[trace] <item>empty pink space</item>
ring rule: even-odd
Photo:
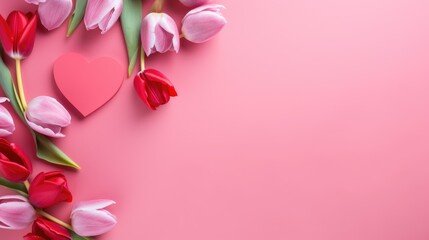
[[[199,45],[182,42],[181,53],[157,54],[148,59],[147,66],[164,72],[176,86],[179,96],[156,111],[147,110],[134,91],[132,79],[126,79],[116,96],[107,105],[83,119],[58,91],[53,78],[53,64],[58,57],[70,52],[80,53],[90,60],[105,56],[113,58],[126,67],[127,57],[119,24],[102,37],[98,31],[86,32],[82,24],[71,38],[65,38],[66,26],[51,32],[38,31],[34,53],[22,63],[27,99],[42,95],[57,97],[72,112],[72,125],[64,132],[68,137],[55,142],[83,168],[80,172],[66,171],[76,201],[98,198],[114,199],[118,204],[110,209],[117,215],[119,223],[114,230],[98,239],[105,240],[133,239],[162,240],[422,240],[429,239],[429,80],[429,2],[421,0],[369,0],[235,1],[213,0],[228,7],[224,12],[229,22],[223,32],[210,42]],[[23,125],[18,123],[16,133],[11,139],[34,155],[33,145]],[[3,1],[0,6],[0,14],[4,16],[14,9],[35,10],[23,1]],[[175,0],[169,0],[166,12],[180,11],[174,16],[178,21],[187,11]],[[20,239],[28,230],[18,232],[0,230],[0,239],[11,240]],[[65,204],[50,210],[67,221],[70,205]],[[53,167],[34,159],[37,171],[53,169]],[[11,193],[1,189],[1,194]]]

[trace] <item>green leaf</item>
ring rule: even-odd
[[[75,232],[71,231],[70,231],[72,239],[73,240],[91,240],[91,238],[88,238],[77,235]]]
[[[29,128],[33,135],[36,144],[36,148],[37,156],[41,159],[54,164],[79,169],[81,168],[74,162],[54,144],[46,137],[40,134],[36,133]],[[8,68],[4,63],[0,55],[0,83],[0,84],[7,97],[9,98],[13,107],[17,113],[24,123],[26,123],[22,109],[21,103],[18,100],[16,89],[10,72]],[[1,55],[2,49],[0,46],[0,53]]]
[[[130,76],[135,66],[139,53],[138,55],[140,44],[140,33],[142,21],[142,0],[124,0],[123,11],[121,15],[121,19],[122,29],[124,36],[126,42],[129,60],[128,75]]]
[[[67,37],[70,37],[82,20],[83,19],[87,3],[87,0],[76,0],[76,6],[74,11],[70,19],[67,33]]]
[[[77,169],[81,168],[74,162],[63,152],[53,143],[46,137],[45,136],[38,133],[34,133],[34,137],[36,144],[37,152],[37,156],[41,159],[54,164],[59,165],[65,166]]]
[[[28,192],[24,184],[22,183],[18,183],[12,182],[6,179],[0,177],[0,185],[5,187],[18,193],[24,196],[28,196]]]
[[[12,105],[16,112],[22,120],[24,120],[24,116],[22,112],[22,107],[20,101],[18,101],[18,95],[15,89],[17,88],[15,88],[11,74],[8,68],[5,64],[0,55],[0,84],[4,92],[9,99]],[[0,44],[0,54],[2,51],[1,45]]]

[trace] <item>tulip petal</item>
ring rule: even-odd
[[[28,120],[27,119],[27,124],[35,131],[42,134],[50,137],[59,138],[65,137],[65,135],[59,131],[62,129],[55,126],[44,126],[38,125]]]
[[[96,210],[100,209],[105,208],[111,205],[116,204],[116,202],[112,200],[104,199],[100,199],[98,200],[84,201],[77,203],[74,207],[72,211],[72,215],[75,211],[82,210]]]
[[[39,3],[42,3],[47,1],[45,0],[25,0],[26,2],[32,4],[39,5]]]
[[[8,142],[4,139],[0,139],[0,171],[6,179],[15,182],[21,182],[26,180],[30,174],[32,170],[32,165],[29,159],[23,152],[23,151],[14,144]]]
[[[187,40],[196,43],[200,43],[205,42],[211,39],[219,32],[220,32],[226,23],[226,19],[222,15],[220,12],[220,9],[225,8],[221,5],[207,5],[195,9],[190,11],[183,19],[182,32]]]
[[[0,15],[0,40],[2,44],[4,50],[10,57],[13,53],[13,35],[12,31],[9,26],[5,19]]]
[[[26,235],[22,238],[25,240],[45,240],[45,238],[35,235],[37,234],[30,233]]]
[[[36,213],[35,211],[26,198],[21,196],[17,195],[15,196],[4,196],[0,198],[0,228],[4,228],[18,230],[28,227],[32,222],[35,218]]]
[[[173,46],[173,50],[177,53],[178,53],[180,46],[180,38],[177,26],[175,22],[169,15],[165,14],[163,14],[161,19],[160,20],[159,25],[166,31],[172,35],[171,43]]]
[[[19,11],[14,11],[10,13],[7,19],[7,22],[10,27],[10,28],[12,31],[13,36],[16,36],[16,40],[15,38],[14,41],[18,41],[20,37],[28,23],[28,19],[27,19],[26,15]]]
[[[109,212],[104,210],[100,210],[86,211],[78,210],[80,211],[75,211],[72,215],[72,224],[74,231],[78,234],[82,236],[97,236],[105,233],[111,230],[115,226],[117,222],[116,217]]]
[[[33,49],[37,27],[37,15],[31,12],[28,16],[29,20],[28,23],[20,36],[19,40],[17,43],[17,51],[18,55],[17,58],[23,58],[30,55]]]
[[[11,135],[15,129],[15,127],[13,119],[11,115],[8,110],[4,107],[0,105],[0,137],[3,137]]]
[[[52,171],[54,172],[41,173],[36,176],[32,182],[29,189],[29,198],[31,203],[35,206],[41,208],[46,208],[52,206],[57,203],[62,202],[72,202],[72,196],[70,191],[69,191],[65,177],[61,172],[57,171]]]
[[[160,15],[156,13],[149,13],[144,19],[142,23],[142,29],[141,33],[142,45],[145,52],[147,56],[149,56],[153,53],[155,49],[153,49],[155,45],[156,38],[154,33],[155,31],[156,26],[160,18]]]
[[[38,12],[40,16],[41,22],[47,30],[52,30],[59,27],[67,18],[71,12],[73,7],[72,0],[50,0],[45,2],[40,3],[39,7]]]
[[[184,5],[188,7],[193,7],[205,4],[211,0],[180,0],[180,2]]]
[[[105,34],[107,31],[111,29],[116,22],[120,16],[122,12],[123,5],[121,4],[118,5],[114,7],[100,22],[98,25],[101,31],[101,34]],[[118,3],[122,3],[120,0]]]
[[[55,99],[50,97],[44,96],[39,96],[30,101],[25,115],[27,122],[32,129],[45,135],[53,137],[61,137],[65,136],[60,132],[62,128],[70,125],[71,117],[67,110]]]
[[[89,30],[91,29],[95,29],[98,25],[112,9],[113,8],[118,6],[118,0],[88,0],[84,21],[87,29]],[[120,1],[120,4],[122,4],[122,1]],[[116,18],[115,22],[118,19]],[[122,11],[122,6],[121,9]]]
[[[55,223],[40,217],[38,218],[37,218],[33,225],[33,229],[32,229],[34,234],[45,237],[48,239],[59,240],[70,240],[70,234],[65,228]]]

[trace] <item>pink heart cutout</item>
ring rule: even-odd
[[[89,62],[86,58],[79,54],[75,53],[70,53],[62,56],[54,63],[54,76],[56,84],[61,92],[70,103],[85,117],[92,113],[107,103],[119,90],[124,80],[124,71],[120,64],[112,58],[106,57],[99,58]]]

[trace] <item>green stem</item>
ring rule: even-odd
[[[165,0],[155,0],[155,2],[153,4],[151,10],[152,8],[152,12],[161,13],[162,11],[162,10]]]
[[[36,210],[38,214],[53,222],[54,222],[66,228],[71,231],[73,231],[72,227],[71,225],[64,222],[55,217],[44,211],[40,209],[38,209]]]
[[[19,97],[20,101],[22,105],[23,110],[25,111],[27,107],[27,105],[24,92],[23,84],[22,80],[21,65],[21,61],[20,59],[16,59],[16,72],[18,89]]]
[[[141,67],[141,71],[144,71],[145,69],[145,53],[143,48],[141,48],[141,54],[140,58],[141,56],[140,61]]]

